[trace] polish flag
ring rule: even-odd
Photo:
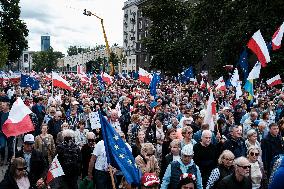
[[[139,80],[149,85],[151,81],[152,77],[152,75],[145,70],[141,68],[139,68]]]
[[[59,161],[58,160],[58,155],[56,155],[52,162],[50,167],[47,173],[46,181],[47,185],[49,183],[55,178],[65,175],[63,170],[61,166]]]
[[[70,84],[64,79],[60,76],[59,75],[58,73],[54,72],[52,72],[52,76],[53,86],[56,87],[57,87],[68,90],[72,90],[72,88]]]
[[[270,87],[280,84],[282,84],[281,78],[279,74],[270,79],[266,81],[269,87],[270,85]]]
[[[34,127],[29,115],[29,114],[33,113],[32,112],[24,103],[20,97],[19,96],[15,102],[14,102],[12,107],[9,113],[8,119],[5,121],[2,127],[2,130],[4,134],[8,137],[13,136],[17,136],[34,130]]]
[[[272,46],[273,50],[276,50],[280,48],[281,46],[281,42],[283,37],[284,29],[284,21],[282,24],[274,34],[272,38]]]
[[[215,127],[214,120],[214,116],[216,116],[216,104],[214,100],[213,92],[211,91],[210,90],[210,94],[207,105],[206,114],[204,119],[204,123],[209,124],[209,129],[212,131],[214,131],[214,125]]]
[[[83,73],[83,66],[81,65],[77,65],[77,74],[79,74]]]
[[[198,84],[197,79],[195,78],[190,78],[190,81],[194,83],[194,85]]]
[[[224,81],[223,76],[218,79],[219,80],[214,81],[214,82],[216,86],[216,90],[226,91],[224,90],[226,90],[226,86]]]
[[[206,87],[206,85],[203,79],[203,77],[200,84],[200,88],[205,89]]]
[[[102,73],[101,76],[103,81],[109,85],[111,85],[113,82],[113,77],[106,73]]]
[[[207,89],[209,93],[211,90],[211,88],[208,82],[207,83]]]
[[[83,83],[85,83],[89,82],[89,79],[87,75],[83,72],[82,71],[79,75],[78,73],[80,79],[81,79],[82,84]]]
[[[270,58],[269,52],[266,44],[261,34],[260,30],[258,30],[252,37],[249,41],[247,45],[249,49],[251,49],[256,55],[258,59],[261,63],[262,67],[266,67],[266,64],[271,61]]]

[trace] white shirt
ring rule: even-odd
[[[16,179],[16,182],[19,189],[29,189],[30,187],[30,182],[28,178],[28,177],[25,176],[19,179]]]
[[[104,141],[102,140],[100,141],[96,144],[94,149],[92,155],[95,155],[97,158],[95,164],[95,169],[102,171],[107,171],[108,166],[106,153],[104,143]]]

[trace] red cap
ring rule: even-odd
[[[142,176],[141,181],[142,185],[145,186],[151,186],[155,184],[160,184],[160,180],[159,179],[156,175],[157,174],[151,173],[146,173]]]

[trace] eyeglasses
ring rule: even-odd
[[[251,167],[251,165],[244,166],[238,165],[237,166],[242,168],[245,169],[250,169]]]
[[[194,132],[187,132],[187,134],[192,134]]]
[[[19,171],[23,171],[27,169],[27,167],[22,167],[24,168],[15,168]]]
[[[95,142],[95,139],[88,139],[88,142]]]
[[[259,156],[259,153],[250,152],[250,156]]]

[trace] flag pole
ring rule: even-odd
[[[53,89],[54,91],[53,86],[53,70],[52,72],[52,77],[51,75],[52,83],[52,87],[51,85],[52,89],[51,87],[52,93],[52,98],[54,93]]]
[[[111,179],[113,189],[116,189],[116,187],[113,174],[113,168],[109,163],[109,171]]]

